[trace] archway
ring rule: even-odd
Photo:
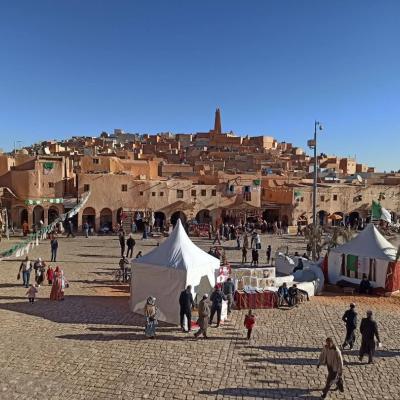
[[[40,226],[40,221],[44,222],[44,210],[42,206],[38,205],[34,207],[33,212],[33,224],[36,226]]]
[[[162,230],[163,230],[164,226],[165,226],[166,218],[165,214],[162,212],[159,211],[154,213],[154,224],[155,228]]]
[[[336,213],[332,213],[329,217],[330,222],[331,220],[332,226],[339,226],[343,224],[344,220],[344,214],[341,212],[334,212]]]
[[[51,206],[48,211],[48,223],[50,224],[54,221],[59,217],[59,210],[55,206]]]
[[[360,216],[358,212],[354,211],[350,213],[348,217],[348,224],[352,227],[357,228],[360,220]]]
[[[123,209],[122,207],[118,209],[117,212],[117,223],[121,225],[122,225],[123,213]]]
[[[112,229],[112,210],[108,208],[103,208],[100,212],[100,229],[102,230],[106,230],[111,231]]]
[[[182,224],[185,226],[187,219],[186,215],[181,211],[175,211],[171,216],[170,220],[172,225],[175,226],[177,222],[178,219],[180,219]]]
[[[95,230],[96,213],[94,209],[92,207],[89,207],[85,208],[82,214],[82,225],[86,222],[90,225],[88,226]]]
[[[277,209],[268,209],[263,211],[262,216],[263,220],[267,222],[272,223],[279,220],[279,210]]]
[[[326,211],[322,210],[320,210],[317,214],[317,221],[321,226],[324,225],[325,225],[328,214]]]
[[[207,209],[201,209],[196,215],[195,219],[196,219],[198,223],[203,224],[207,224],[211,223],[210,211]]]
[[[15,228],[21,228],[24,222],[28,222],[28,210],[25,208],[20,206],[16,206],[12,211],[12,224],[13,224]]]

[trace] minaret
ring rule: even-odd
[[[214,133],[220,134],[222,133],[221,120],[220,110],[218,107],[215,112],[215,118],[214,129]]]

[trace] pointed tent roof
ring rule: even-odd
[[[190,268],[198,268],[206,266],[214,266],[219,269],[220,263],[218,259],[210,255],[201,249],[192,242],[186,233],[180,219],[178,219],[175,228],[169,237],[157,247],[145,255],[138,259],[134,260],[135,264],[144,264],[161,266],[184,270],[188,270]]]
[[[383,236],[373,224],[371,223],[353,239],[347,243],[346,243],[331,250],[333,252],[371,258],[381,259],[390,261],[394,261],[396,258],[396,248],[387,240]]]

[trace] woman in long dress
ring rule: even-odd
[[[66,285],[66,281],[64,277],[63,272],[59,266],[57,266],[54,271],[52,287],[50,295],[50,300],[55,300],[57,301],[64,300],[64,290]]]
[[[144,308],[144,314],[146,318],[145,333],[146,337],[153,339],[155,338],[156,332],[156,328],[158,324],[157,317],[157,307],[155,306],[155,302],[156,298],[151,296],[147,298],[146,304]]]

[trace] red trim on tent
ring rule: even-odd
[[[399,290],[400,290],[400,262],[397,262],[393,261],[388,264],[386,279],[385,286],[385,290],[388,292],[393,292]]]

